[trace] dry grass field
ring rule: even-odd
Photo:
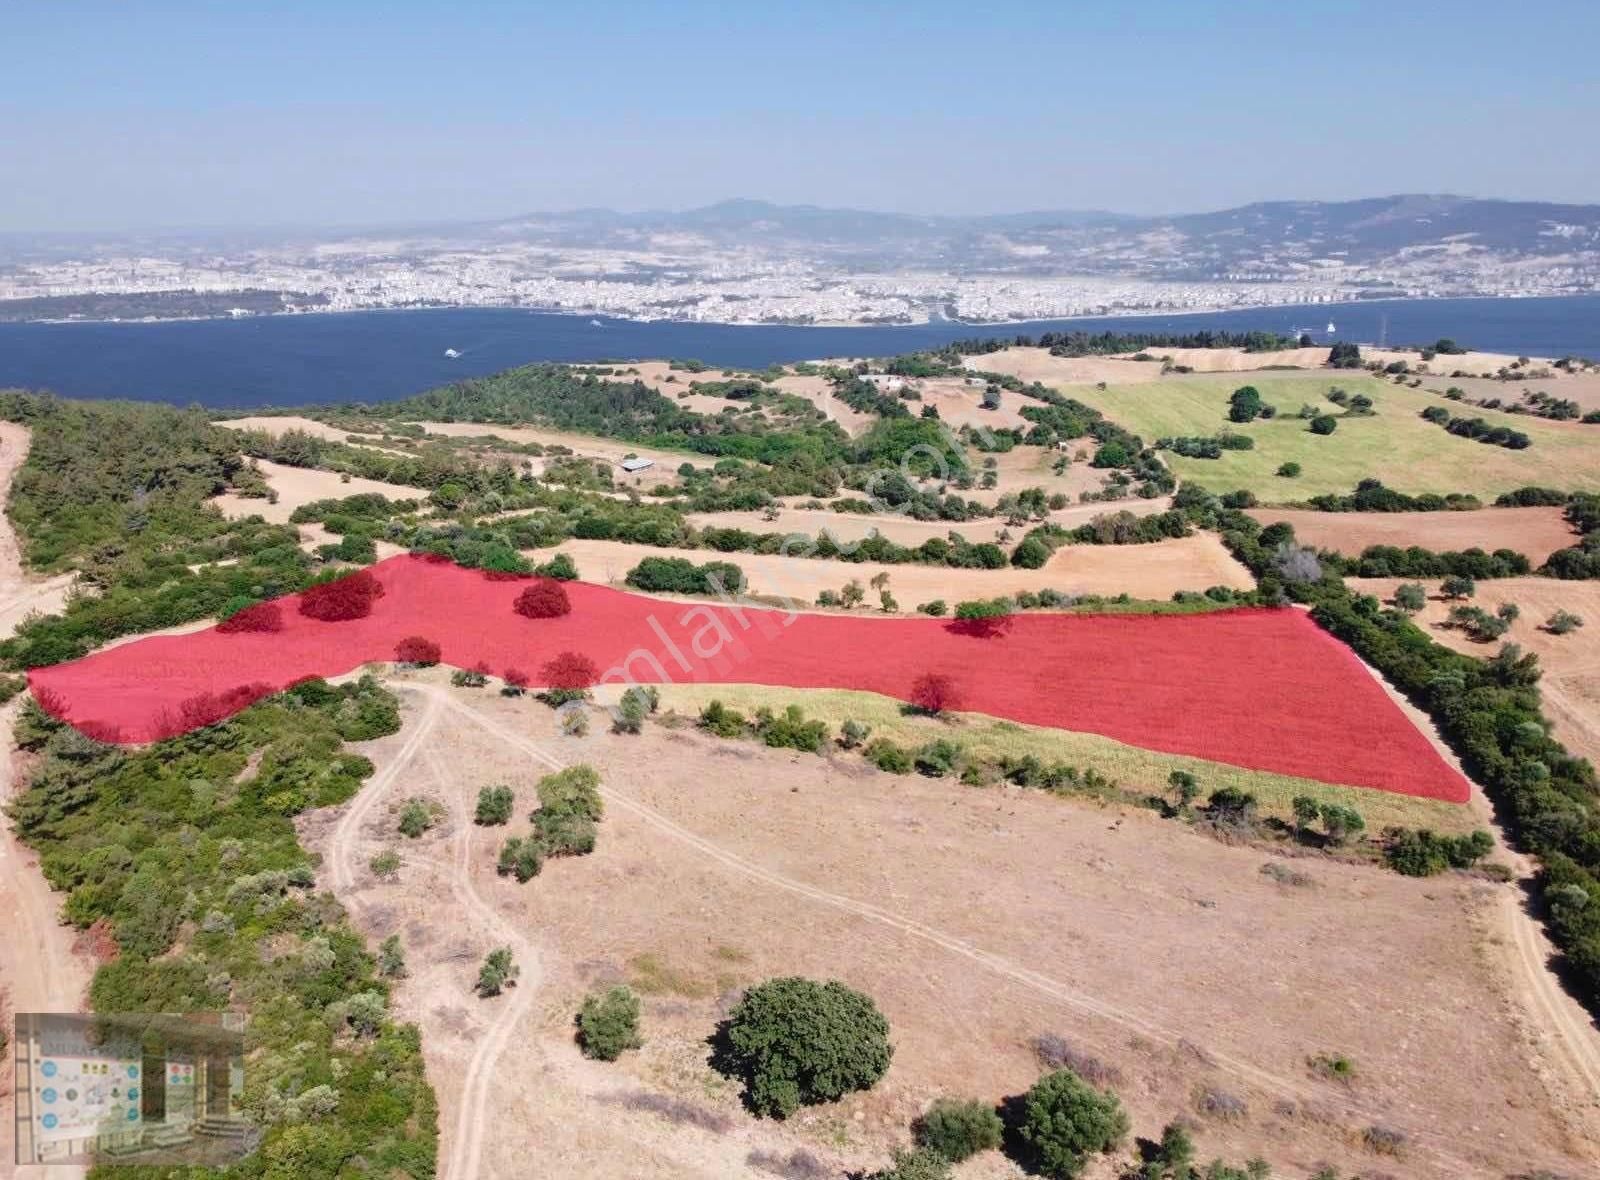
[[[275,504],[264,498],[243,497],[229,492],[212,500],[229,519],[257,515],[271,523],[287,523],[295,508],[320,499],[339,498],[360,494],[378,494],[393,500],[411,499],[426,500],[429,494],[427,489],[376,481],[356,476],[346,477],[334,472],[316,469],[293,467],[266,460],[255,460],[255,464],[267,483],[278,495]]]
[[[1539,686],[1547,713],[1554,725],[1555,734],[1570,750],[1600,764],[1600,583],[1531,577],[1480,581],[1470,603],[1492,613],[1503,603],[1516,603],[1521,613],[1504,639],[1538,655],[1544,674]],[[1439,597],[1437,580],[1421,580],[1429,595],[1428,604],[1415,618],[1438,642],[1478,657],[1492,656],[1502,644],[1476,642],[1460,631],[1444,626],[1452,604]],[[1353,589],[1389,600],[1403,579],[1353,579],[1346,580]],[[1565,635],[1552,635],[1541,626],[1558,609],[1581,617],[1586,625]]]
[[[323,875],[371,938],[400,934],[411,972],[394,990],[397,1013],[417,1022],[442,1105],[442,1171],[492,1175],[767,1176],[759,1161],[809,1153],[827,1174],[880,1166],[925,1104],[941,1093],[994,1100],[1023,1091],[1042,1072],[1029,1044],[1050,1033],[1105,1064],[1143,1137],[1179,1116],[1190,1120],[1203,1153],[1268,1157],[1281,1175],[1301,1176],[1330,1163],[1343,1175],[1500,1176],[1540,1167],[1576,1175],[1596,1166],[1595,1145],[1567,1129],[1568,1099],[1547,1092],[1510,1008],[1490,920],[1502,887],[1459,876],[1423,882],[1318,858],[1290,862],[1305,884],[1282,884],[1262,871],[1279,858],[1248,846],[1228,846],[1164,820],[1029,792],[875,773],[856,760],[789,753],[651,726],[643,737],[559,738],[552,712],[530,702],[446,688],[433,673],[405,696],[405,731],[364,747],[380,769],[353,804],[300,821],[307,843],[325,856]],[[893,1029],[894,1063],[876,1089],[777,1123],[748,1117],[732,1084],[707,1068],[707,1037],[739,989],[783,973],[839,979],[874,996]],[[597,766],[609,797],[595,853],[550,863],[525,886],[493,874],[499,841],[526,832],[533,785],[554,758]],[[643,1048],[608,1066],[583,1060],[572,1042],[572,1016],[586,992],[627,981],[643,996]],[[487,949],[512,946],[522,972],[517,988],[492,1001],[474,999],[470,983]],[[517,790],[517,815],[508,829],[478,829],[468,821],[478,786],[501,781]],[[449,819],[418,841],[397,838],[394,809],[412,795],[438,799]],[[1364,1129],[1381,1123],[1408,1136],[1400,1157],[1375,1157],[1361,1145]],[[1331,1051],[1355,1060],[1353,1083],[1318,1078],[1308,1059]],[[396,884],[375,880],[366,861],[389,846],[405,860]],[[993,1155],[962,1169],[962,1178],[1016,1174]],[[1220,1100],[1242,1107],[1228,1120],[1202,1113]]]
[[[1282,522],[1292,524],[1299,542],[1354,557],[1373,545],[1417,546],[1436,551],[1457,550],[1478,547],[1490,552],[1503,547],[1522,554],[1537,566],[1553,552],[1574,543],[1577,538],[1558,507],[1520,507],[1458,512],[1364,513],[1332,513],[1309,510],[1270,508],[1253,509],[1249,514],[1264,525]]]
[[[904,612],[940,598],[953,607],[958,601],[1053,588],[1070,594],[1129,595],[1138,598],[1168,599],[1177,590],[1202,590],[1220,584],[1243,590],[1255,585],[1247,570],[1232,558],[1213,533],[1151,544],[1119,546],[1071,545],[1061,547],[1044,567],[1035,571],[1013,567],[995,570],[961,569],[913,564],[893,565],[742,553],[666,550],[614,541],[570,540],[541,553],[541,559],[557,549],[573,556],[583,580],[601,584],[619,584],[644,557],[686,557],[694,561],[731,560],[745,572],[752,595],[784,597],[799,603],[812,603],[823,589],[838,590],[853,578],[864,586],[877,574],[887,573],[890,590]]]
[[[973,542],[994,540],[1002,533],[1008,533],[1014,542],[1039,521],[1018,527],[1007,526],[1004,516],[960,522],[918,520],[908,516],[886,513],[866,514],[788,507],[779,509],[775,519],[767,520],[758,512],[690,513],[687,518],[695,527],[739,528],[754,532],[800,533],[813,537],[826,530],[839,540],[860,540],[874,531],[897,543],[914,547],[931,537],[944,537],[953,530]],[[1152,500],[1135,499],[1113,504],[1098,503],[1080,504],[1048,513],[1047,522],[1071,529],[1107,512],[1126,510],[1143,517],[1170,509],[1170,498],[1164,497]]]

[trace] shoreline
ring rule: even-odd
[[[610,323],[637,325],[665,324],[716,328],[816,329],[821,330],[858,329],[894,330],[945,327],[968,329],[978,332],[1037,324],[1052,324],[1119,319],[1185,318],[1298,309],[1368,308],[1386,304],[1414,305],[1445,302],[1524,302],[1536,299],[1562,300],[1600,297],[1600,290],[1533,294],[1426,295],[1234,304],[1202,309],[1128,308],[1024,319],[968,320],[943,317],[892,323],[869,321],[738,321],[621,315],[595,310],[549,308],[502,304],[450,304],[416,307],[311,308],[239,315],[226,314],[147,317],[0,319],[0,328],[27,326],[66,327],[84,325],[158,326],[165,324],[262,321],[294,318],[441,312],[490,312],[600,320],[602,329]]]

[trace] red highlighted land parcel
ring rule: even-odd
[[[253,627],[149,637],[29,674],[34,694],[51,713],[101,740],[131,743],[157,740],[217,721],[301,679],[345,674],[369,662],[394,660],[399,643],[415,636],[437,643],[443,663],[539,682],[540,669],[565,652],[587,657],[607,682],[736,683],[863,690],[909,700],[918,679],[931,673],[946,678],[958,708],[1026,723],[1100,734],[1132,745],[1273,772],[1456,802],[1468,798],[1468,785],[1397,707],[1356,657],[1296,609],[1244,609],[1185,616],[1021,614],[984,628],[940,619],[797,614],[735,602],[686,602],[647,597],[589,584],[565,583],[569,613],[531,619],[514,608],[531,580],[491,576],[441,561],[402,555],[370,570],[381,589],[362,618],[307,617],[296,595],[278,601],[275,620]]]

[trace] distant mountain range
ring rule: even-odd
[[[977,216],[922,216],[737,199],[680,212],[623,213],[589,209],[430,229],[441,236],[637,250],[657,239],[688,234],[717,249],[750,248],[833,261],[849,269],[922,267],[958,271],[1117,273],[1150,278],[1209,279],[1241,275],[1278,280],[1320,270],[1471,256],[1503,262],[1600,253],[1600,206],[1491,200],[1445,195],[1402,195],[1341,202],[1268,201],[1215,212],[1141,217],[1098,211],[1043,211]]]
[[[1347,268],[1366,270],[1391,264],[1409,271],[1432,262],[1509,264],[1524,260],[1593,266],[1600,251],[1600,206],[1410,194],[1349,201],[1270,201],[1217,211],[1166,216],[1133,216],[1102,211],[1041,211],[969,216],[927,216],[734,199],[683,211],[619,212],[605,208],[536,213],[487,221],[439,222],[362,228],[310,228],[177,232],[142,234],[0,235],[0,262],[24,262],[143,249],[161,257],[199,251],[229,252],[330,242],[396,241],[405,250],[503,245],[643,252],[662,247],[675,252],[749,250],[855,270],[929,269],[955,273],[1075,273],[1194,280],[1246,277],[1277,281]]]

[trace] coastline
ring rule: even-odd
[[[1471,301],[1487,303],[1600,298],[1600,290],[1530,294],[1511,292],[1501,294],[1380,296],[1371,298],[1244,303],[1205,308],[1120,308],[1064,315],[1014,319],[977,320],[930,316],[896,323],[856,320],[833,321],[705,320],[674,316],[625,316],[598,310],[504,304],[452,304],[334,308],[299,308],[237,316],[230,314],[95,318],[91,317],[0,319],[0,327],[35,326],[116,325],[134,327],[189,323],[250,322],[383,314],[459,312],[505,313],[597,319],[607,324],[674,325],[725,328],[837,329],[884,330],[946,327],[971,329],[977,332],[1031,325],[1107,320],[1206,317],[1235,313],[1272,312],[1306,309],[1372,308],[1381,305],[1416,305]]]

